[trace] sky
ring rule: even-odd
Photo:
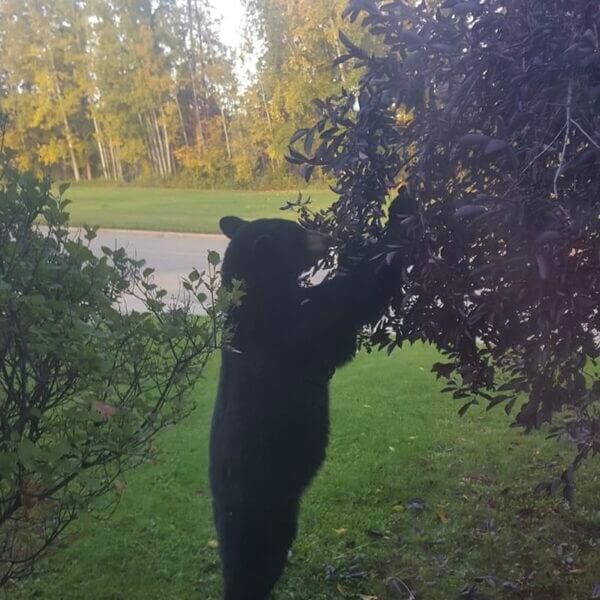
[[[219,31],[221,41],[232,49],[237,50],[241,47],[243,40],[243,29],[245,22],[245,11],[241,0],[210,0],[212,6],[214,10],[214,15],[221,20]],[[234,67],[234,71],[241,89],[245,88],[251,82],[252,78],[256,71],[256,65],[257,57],[255,56],[253,61],[246,55],[242,61],[238,53]]]
[[[215,11],[215,15],[221,18],[220,36],[222,41],[226,44],[235,48],[239,46],[241,42],[244,12],[242,5],[241,0],[210,0]]]

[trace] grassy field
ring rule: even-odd
[[[304,500],[298,537],[289,566],[275,593],[275,600],[315,600],[343,598],[378,600],[408,598],[405,585],[417,592],[418,599],[445,600],[457,598],[464,585],[477,585],[485,598],[590,599],[593,583],[600,579],[600,514],[597,499],[600,471],[597,464],[586,467],[579,477],[578,505],[568,510],[558,499],[533,498],[532,485],[550,475],[568,454],[554,443],[510,429],[504,412],[472,411],[462,420],[456,415],[457,404],[439,392],[439,385],[429,371],[436,352],[418,345],[391,356],[363,355],[335,376],[332,387],[332,432],[327,461]],[[161,436],[159,459],[131,474],[118,510],[108,522],[87,515],[63,540],[27,583],[9,591],[11,599],[114,600],[182,599],[219,600],[220,580],[217,552],[210,543],[214,539],[207,476],[207,439],[218,365],[215,359],[197,389],[199,408],[186,422]]]
[[[230,214],[244,218],[275,217],[293,218],[294,212],[280,210],[287,200],[297,198],[297,191],[278,191],[202,190],[159,188],[103,186],[82,185],[70,187],[65,196],[73,201],[69,209],[72,226],[95,225],[110,228],[117,228],[207,233],[217,233],[219,217]],[[334,198],[329,190],[314,190],[302,195],[310,195],[316,207],[324,207]]]

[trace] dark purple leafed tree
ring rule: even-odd
[[[575,470],[584,458],[600,453],[600,383],[596,360],[599,355],[600,237],[600,3],[587,0],[499,0],[422,2],[351,0],[344,14],[352,21],[359,19],[375,38],[376,53],[367,53],[340,34],[346,53],[338,58],[362,70],[358,88],[314,103],[318,114],[315,126],[300,131],[293,137],[288,160],[301,165],[307,178],[316,166],[332,177],[339,197],[330,209],[316,213],[301,205],[301,219],[336,236],[340,258],[352,256],[374,241],[385,245],[388,261],[395,265],[396,291],[385,325],[372,332],[370,343],[390,350],[406,341],[432,341],[447,358],[433,367],[456,399],[463,399],[461,414],[472,404],[502,405],[526,431],[551,423],[553,435],[570,438],[578,448],[573,462],[557,480],[539,486],[550,492],[562,485],[566,499],[573,498]]]

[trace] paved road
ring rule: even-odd
[[[192,269],[196,268],[200,271],[207,269],[207,250],[216,250],[222,257],[227,244],[227,239],[224,235],[208,234],[196,234],[103,229],[97,231],[97,236],[92,244],[92,249],[99,254],[101,245],[113,248],[124,247],[129,255],[136,258],[144,258],[148,266],[155,269],[154,277],[155,283],[168,291],[170,295],[177,295],[181,291],[180,287],[181,277],[187,276]],[[139,304],[128,300],[128,307],[133,308],[139,308]]]

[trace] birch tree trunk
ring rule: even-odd
[[[103,175],[106,180],[110,178],[109,176],[107,160],[101,133],[98,123],[97,119],[94,113],[92,111],[92,120],[94,128],[96,140],[98,148]]]
[[[117,162],[118,176],[119,180],[123,181],[124,180],[124,176],[121,158],[120,157],[119,149],[117,146],[115,149],[117,158]]]
[[[340,46],[338,37],[337,33],[337,29],[333,17],[330,17],[330,23],[332,27],[333,33],[333,37],[337,55],[336,58],[342,54],[342,50]],[[344,65],[345,64],[339,63],[338,66],[340,73],[340,75],[343,86],[346,86],[346,79]]]
[[[138,120],[140,124],[140,128],[144,144],[148,157],[151,168],[153,173],[157,173],[156,163],[153,154],[149,138],[143,118],[141,113],[138,113]]]
[[[193,19],[192,0],[187,0],[188,18],[188,28],[190,40],[190,50],[188,59],[194,107],[196,122],[195,126],[196,142],[202,155],[204,153],[205,145],[199,101],[197,85],[196,42],[195,41],[193,23]]]
[[[73,137],[65,107],[59,80],[55,65],[54,58],[50,50],[51,66],[55,90],[57,97],[58,104],[65,130],[65,136],[70,155],[74,177],[77,182],[79,182],[81,178],[74,147]]]
[[[232,154],[230,145],[229,136],[227,125],[226,118],[222,104],[223,103],[219,103],[221,117],[224,134],[226,146],[227,155],[230,162],[232,159]]]
[[[275,149],[275,140],[271,117],[262,80],[259,74],[258,78],[259,87],[264,110],[265,111],[268,127],[270,133],[273,149]],[[273,162],[279,165],[279,161],[276,158]]]
[[[172,154],[171,150],[170,141],[168,130],[166,122],[166,116],[163,108],[161,105],[160,110],[162,122],[162,129],[164,146],[166,163],[168,173],[171,177],[174,172],[174,163]]]
[[[161,174],[163,178],[166,178],[168,172],[165,157],[161,134],[156,112],[153,108],[151,112],[152,116],[152,122],[154,129],[154,133],[156,141],[157,151],[161,168]]]
[[[177,90],[175,90],[174,96],[177,108],[178,113],[184,141],[186,147],[189,147],[189,141],[181,107],[177,92]]]

